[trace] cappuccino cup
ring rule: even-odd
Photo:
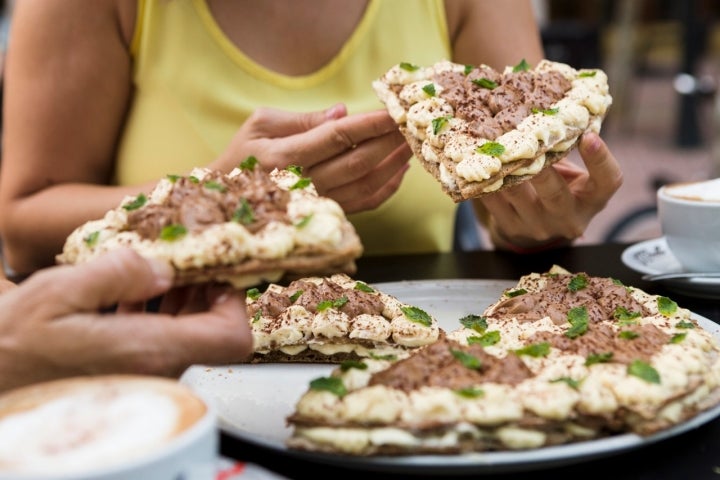
[[[720,272],[720,178],[710,180],[668,184],[657,190],[658,213],[661,229],[670,250],[687,272]]]
[[[177,480],[214,479],[216,472],[218,453],[218,439],[214,412],[207,403],[188,387],[174,380],[158,377],[130,375],[103,376],[70,378],[23,387],[0,395],[0,479],[24,480],[29,479],[99,479],[103,480],[140,479]]]

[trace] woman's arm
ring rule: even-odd
[[[445,4],[454,62],[474,65],[485,64],[499,70],[509,65],[517,65],[523,58],[533,66],[544,57],[540,32],[532,6],[532,2],[528,0],[504,0],[500,2],[468,0],[446,0]]]
[[[138,189],[106,188],[110,179],[118,136],[123,124],[131,95],[129,44],[134,18],[129,19],[120,6],[135,3],[115,0],[23,0],[14,9],[4,83],[4,116],[2,178],[0,182],[0,219],[6,262],[16,273],[28,273],[40,267],[52,264],[68,233],[76,226],[91,218],[99,218],[127,194],[136,194]]]

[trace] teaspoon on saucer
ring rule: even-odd
[[[648,274],[642,276],[642,279],[646,281],[654,281],[684,279],[691,280],[696,279],[700,279],[699,281],[703,281],[702,279],[720,279],[720,272],[676,272],[674,273]]]

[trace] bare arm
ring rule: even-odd
[[[1,224],[6,262],[17,273],[27,273],[52,263],[67,234],[76,226],[91,218],[99,218],[126,194],[137,194],[138,188],[111,188],[106,186],[110,178],[118,135],[123,123],[131,93],[128,39],[131,32],[116,0],[23,0],[14,10],[5,81],[2,177],[0,191]]]
[[[530,0],[481,1],[471,0],[445,0],[449,31],[453,50],[453,62],[472,64],[486,64],[496,69],[502,69],[508,65],[514,65],[524,58],[533,65],[544,57],[539,29]]]
[[[596,134],[582,136],[579,150],[585,169],[565,158],[530,181],[473,202],[478,218],[488,230],[495,247],[520,251],[529,251],[546,246],[566,244],[581,236],[590,222],[622,184],[622,174],[618,163],[603,141]],[[544,57],[539,29],[529,0],[506,0],[502,2],[455,0],[446,0],[449,29],[453,44],[455,62],[475,64],[484,63],[500,70],[509,65],[515,65],[523,58],[533,66]]]

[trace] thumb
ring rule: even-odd
[[[579,197],[583,197],[588,202],[597,203],[598,208],[602,208],[607,200],[620,188],[623,182],[623,172],[618,162],[605,143],[597,134],[589,132],[582,136],[580,146],[580,152],[588,173],[587,181],[574,194]]]
[[[32,305],[49,316],[55,316],[83,311],[94,311],[111,306],[120,302],[141,302],[166,292],[172,285],[174,271],[169,264],[161,261],[144,258],[130,249],[121,249],[105,254],[84,264],[69,266],[53,267],[35,274],[26,280],[16,291],[21,291],[28,305]]]

